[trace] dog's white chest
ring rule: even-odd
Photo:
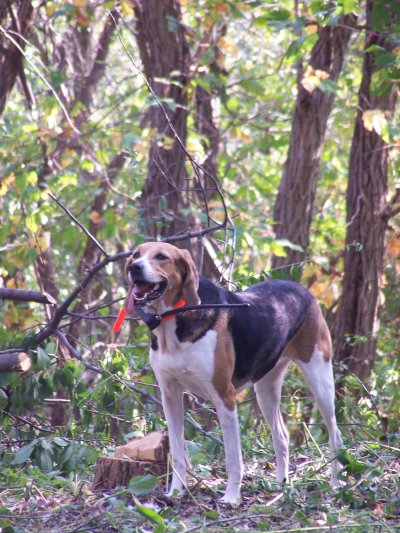
[[[216,331],[210,329],[202,338],[195,342],[174,343],[163,347],[160,341],[158,350],[150,350],[150,362],[156,375],[159,380],[180,383],[186,390],[209,398],[214,389],[212,383],[214,375],[214,360],[217,337]]]

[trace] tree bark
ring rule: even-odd
[[[378,326],[379,298],[383,265],[385,233],[387,228],[391,207],[387,204],[389,147],[379,134],[365,126],[363,114],[369,110],[381,110],[388,116],[392,115],[396,105],[397,89],[394,85],[387,93],[378,95],[371,92],[372,77],[378,68],[374,63],[373,53],[365,52],[362,71],[362,78],[359,94],[358,108],[353,136],[349,168],[349,180],[346,199],[347,207],[347,228],[342,295],[333,333],[337,359],[347,363],[350,370],[362,379],[369,375],[375,359],[376,347],[376,334]],[[374,45],[378,45],[390,53],[394,47],[387,36],[371,30],[366,33],[365,50]],[[374,2],[370,1],[367,4],[367,27],[371,27],[370,23]]]
[[[10,94],[19,75],[29,104],[30,102],[30,92],[27,87],[23,66],[23,55],[19,48],[11,41],[7,48],[3,47],[3,42],[5,45],[5,36],[1,32],[0,45],[2,49],[0,53],[0,116],[3,114]],[[25,48],[25,40],[28,36],[33,20],[34,10],[30,0],[21,0],[15,16],[10,3],[9,11],[11,15],[12,21],[10,29],[12,37],[22,50]]]
[[[299,83],[291,134],[290,145],[274,209],[275,233],[277,239],[287,239],[296,245],[301,247],[303,251],[288,248],[286,257],[272,256],[272,269],[303,261],[306,256],[309,240],[309,234],[319,172],[320,160],[324,142],[328,119],[331,112],[335,96],[334,92],[326,92],[316,87],[312,92]],[[314,71],[319,70],[329,74],[329,80],[337,81],[342,68],[344,57],[352,32],[353,16],[343,16],[337,25],[323,27],[319,32],[319,37],[311,53],[310,66]]]
[[[182,193],[188,189],[188,177],[185,167],[186,155],[180,143],[175,137],[169,122],[184,145],[186,141],[188,108],[187,87],[189,76],[189,49],[181,22],[180,2],[176,0],[166,0],[162,2],[155,0],[135,0],[134,5],[136,23],[135,32],[146,77],[161,104],[162,108],[154,101],[148,110],[145,120],[151,131],[151,144],[149,154],[148,176],[142,192],[141,207],[141,217],[144,222],[143,230],[151,238],[170,235],[187,228],[187,217],[182,214],[182,209],[188,206],[188,201]]]
[[[167,471],[167,466],[165,462],[163,463],[125,459],[118,457],[97,457],[96,466],[92,487],[93,491],[109,490],[119,486],[128,486],[131,479],[136,476],[142,476],[146,474],[157,476],[165,475]]]
[[[75,101],[79,101],[83,103],[85,107],[85,111],[80,114],[77,122],[79,127],[86,119],[88,111],[93,102],[94,93],[105,73],[106,69],[106,61],[115,31],[115,27],[116,23],[119,19],[119,13],[115,10],[111,10],[111,16],[107,16],[103,29],[99,37],[96,48],[95,57],[87,75],[77,78],[75,86]],[[83,55],[88,56],[87,52]]]

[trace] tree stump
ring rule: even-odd
[[[108,457],[101,457],[97,458],[95,473],[92,486],[93,490],[98,490],[111,489],[117,486],[128,486],[129,482],[132,477],[148,473],[158,476],[167,473],[168,445],[168,436],[166,433],[154,432],[142,438],[132,440],[125,445],[116,448],[114,456]]]

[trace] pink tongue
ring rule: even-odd
[[[140,285],[137,284],[130,288],[125,302],[125,307],[126,311],[130,314],[134,312],[135,308],[135,298],[143,298],[146,293],[154,284],[141,283]]]
[[[125,301],[125,305],[124,306],[128,314],[132,314],[134,312],[135,308],[135,296],[133,291],[132,288],[130,288],[127,296]]]

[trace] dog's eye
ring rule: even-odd
[[[140,257],[140,253],[139,252],[135,252],[132,256],[132,259],[138,259]]]
[[[162,261],[168,259],[168,257],[162,253],[159,253],[154,257],[158,260]]]

